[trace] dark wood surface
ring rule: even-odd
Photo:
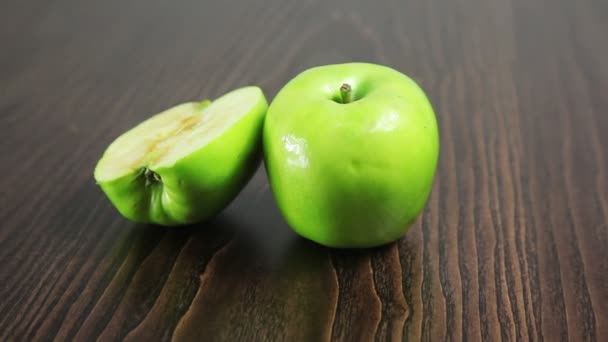
[[[0,340],[225,340],[313,341],[324,340],[483,340],[608,341],[608,1],[503,0],[263,1],[221,2],[148,0],[46,1],[2,0],[0,10]],[[118,215],[92,179],[93,167],[107,144],[122,132],[152,114],[179,102],[217,96],[240,85],[259,84],[270,99],[291,77],[311,66],[348,61],[368,61],[389,65],[410,75],[426,90],[435,107],[441,131],[442,147],[437,180],[425,213],[405,237],[393,245],[365,251],[330,250],[296,237],[279,215],[262,167],[236,201],[214,221],[178,230],[129,223]]]

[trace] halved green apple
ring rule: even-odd
[[[261,90],[256,87],[245,87],[230,92],[214,101],[195,102],[178,105],[154,116],[118,137],[107,149],[95,168],[94,176],[98,184],[121,214],[132,221],[170,226],[188,224],[203,221],[213,216],[226,207],[244,186],[258,166],[261,159],[262,128],[268,104]]]

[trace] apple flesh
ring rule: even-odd
[[[289,225],[301,236],[330,247],[358,248],[382,245],[400,238],[423,209],[431,190],[438,160],[439,142],[436,120],[432,107],[425,94],[414,81],[401,73],[387,67],[363,63],[350,63],[312,68],[297,76],[281,89],[269,107],[264,126],[265,162],[272,190],[281,211]]]
[[[262,138],[261,134],[267,103],[262,91],[256,87],[245,87],[231,92],[212,102],[208,101],[181,104],[156,115],[120,136],[109,146],[95,168],[94,176],[98,184],[121,214],[132,221],[170,226],[188,224],[205,220],[220,212],[242,189],[259,164]]]

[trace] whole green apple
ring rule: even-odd
[[[94,176],[98,184],[121,214],[132,221],[172,226],[193,223],[210,218],[223,209],[240,192],[261,161],[263,123],[267,108],[267,102],[261,90],[256,87],[245,87],[233,91],[212,102],[207,101],[186,103],[171,108],[150,118],[117,138],[107,149],[95,168]]]
[[[385,66],[363,63],[351,63],[316,67],[301,73],[282,88],[269,107],[264,126],[265,162],[273,194],[286,221],[300,235],[323,245],[342,248],[361,248],[382,245],[400,238],[415,220],[425,205],[433,184],[439,152],[439,138],[436,120],[432,107],[424,93],[415,82],[403,74]]]

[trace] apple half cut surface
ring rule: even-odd
[[[268,105],[263,93],[258,87],[251,86],[238,89],[224,95],[213,102],[207,101],[180,104],[148,119],[120,136],[107,149],[94,170],[94,178],[119,212],[131,221],[169,226],[189,224],[206,220],[218,213],[228,205],[245,185],[259,164],[261,157],[262,129],[265,115]]]

